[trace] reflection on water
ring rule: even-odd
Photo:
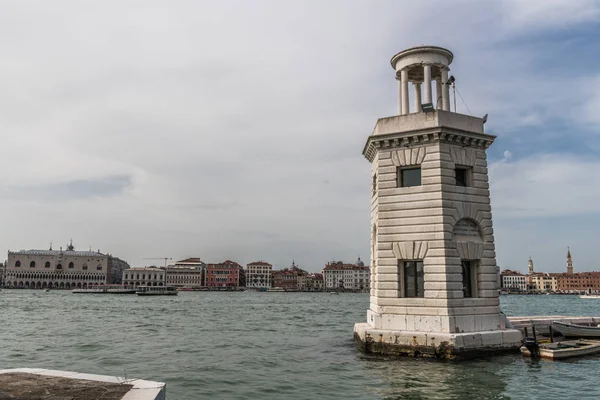
[[[380,398],[392,400],[393,399],[509,399],[504,394],[507,384],[501,373],[504,364],[512,360],[500,357],[485,361],[449,362],[442,363],[428,360],[416,360],[412,359],[400,360],[368,360],[368,367],[383,385],[377,390]]]

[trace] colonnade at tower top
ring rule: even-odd
[[[453,59],[452,51],[436,46],[418,46],[400,52],[392,57],[391,63],[396,72],[396,78],[398,82],[398,108],[400,116],[414,112],[422,112],[422,104],[430,104],[436,109],[450,111],[449,76],[449,66]],[[411,111],[409,96],[409,82],[412,83],[413,91],[414,110]],[[432,81],[436,81],[435,98],[432,88]]]

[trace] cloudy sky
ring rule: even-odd
[[[498,263],[503,268],[526,269],[528,255],[533,257],[537,270],[564,271],[567,245],[571,245],[576,270],[600,270],[600,2],[591,0],[467,1],[250,1],[142,0],[89,2],[77,0],[0,0],[0,133],[2,140],[0,203],[1,220],[0,251],[64,245],[72,238],[77,248],[111,252],[137,267],[149,263],[143,257],[199,257],[211,263],[229,258],[245,264],[262,258],[279,267],[289,265],[293,259],[307,270],[319,271],[327,260],[369,258],[370,165],[360,152],[377,118],[396,114],[396,83],[389,59],[398,51],[421,43],[449,47],[456,56],[451,68],[466,106],[458,99],[458,112],[490,115],[485,129],[499,137],[488,152]]]

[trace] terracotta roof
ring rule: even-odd
[[[333,262],[326,264],[326,265],[323,270],[328,270],[326,271],[333,270],[369,270],[369,266],[359,266],[355,264],[346,264],[340,261],[338,262]]]
[[[178,263],[200,263],[202,262],[200,258],[189,258],[175,262]]]
[[[510,275],[525,275],[521,273],[522,272],[507,269],[505,270],[504,270],[500,273],[503,275],[509,276]]]
[[[255,261],[257,262],[253,262],[246,265],[248,266],[257,265],[272,266],[272,265],[266,262],[262,261]]]

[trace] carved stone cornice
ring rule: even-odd
[[[378,150],[383,149],[387,150],[407,148],[418,146],[423,146],[435,142],[443,142],[466,147],[486,149],[492,144],[496,136],[483,133],[468,132],[443,126],[439,126],[406,132],[374,135],[369,136],[363,150],[363,155],[371,162],[372,162]]]

